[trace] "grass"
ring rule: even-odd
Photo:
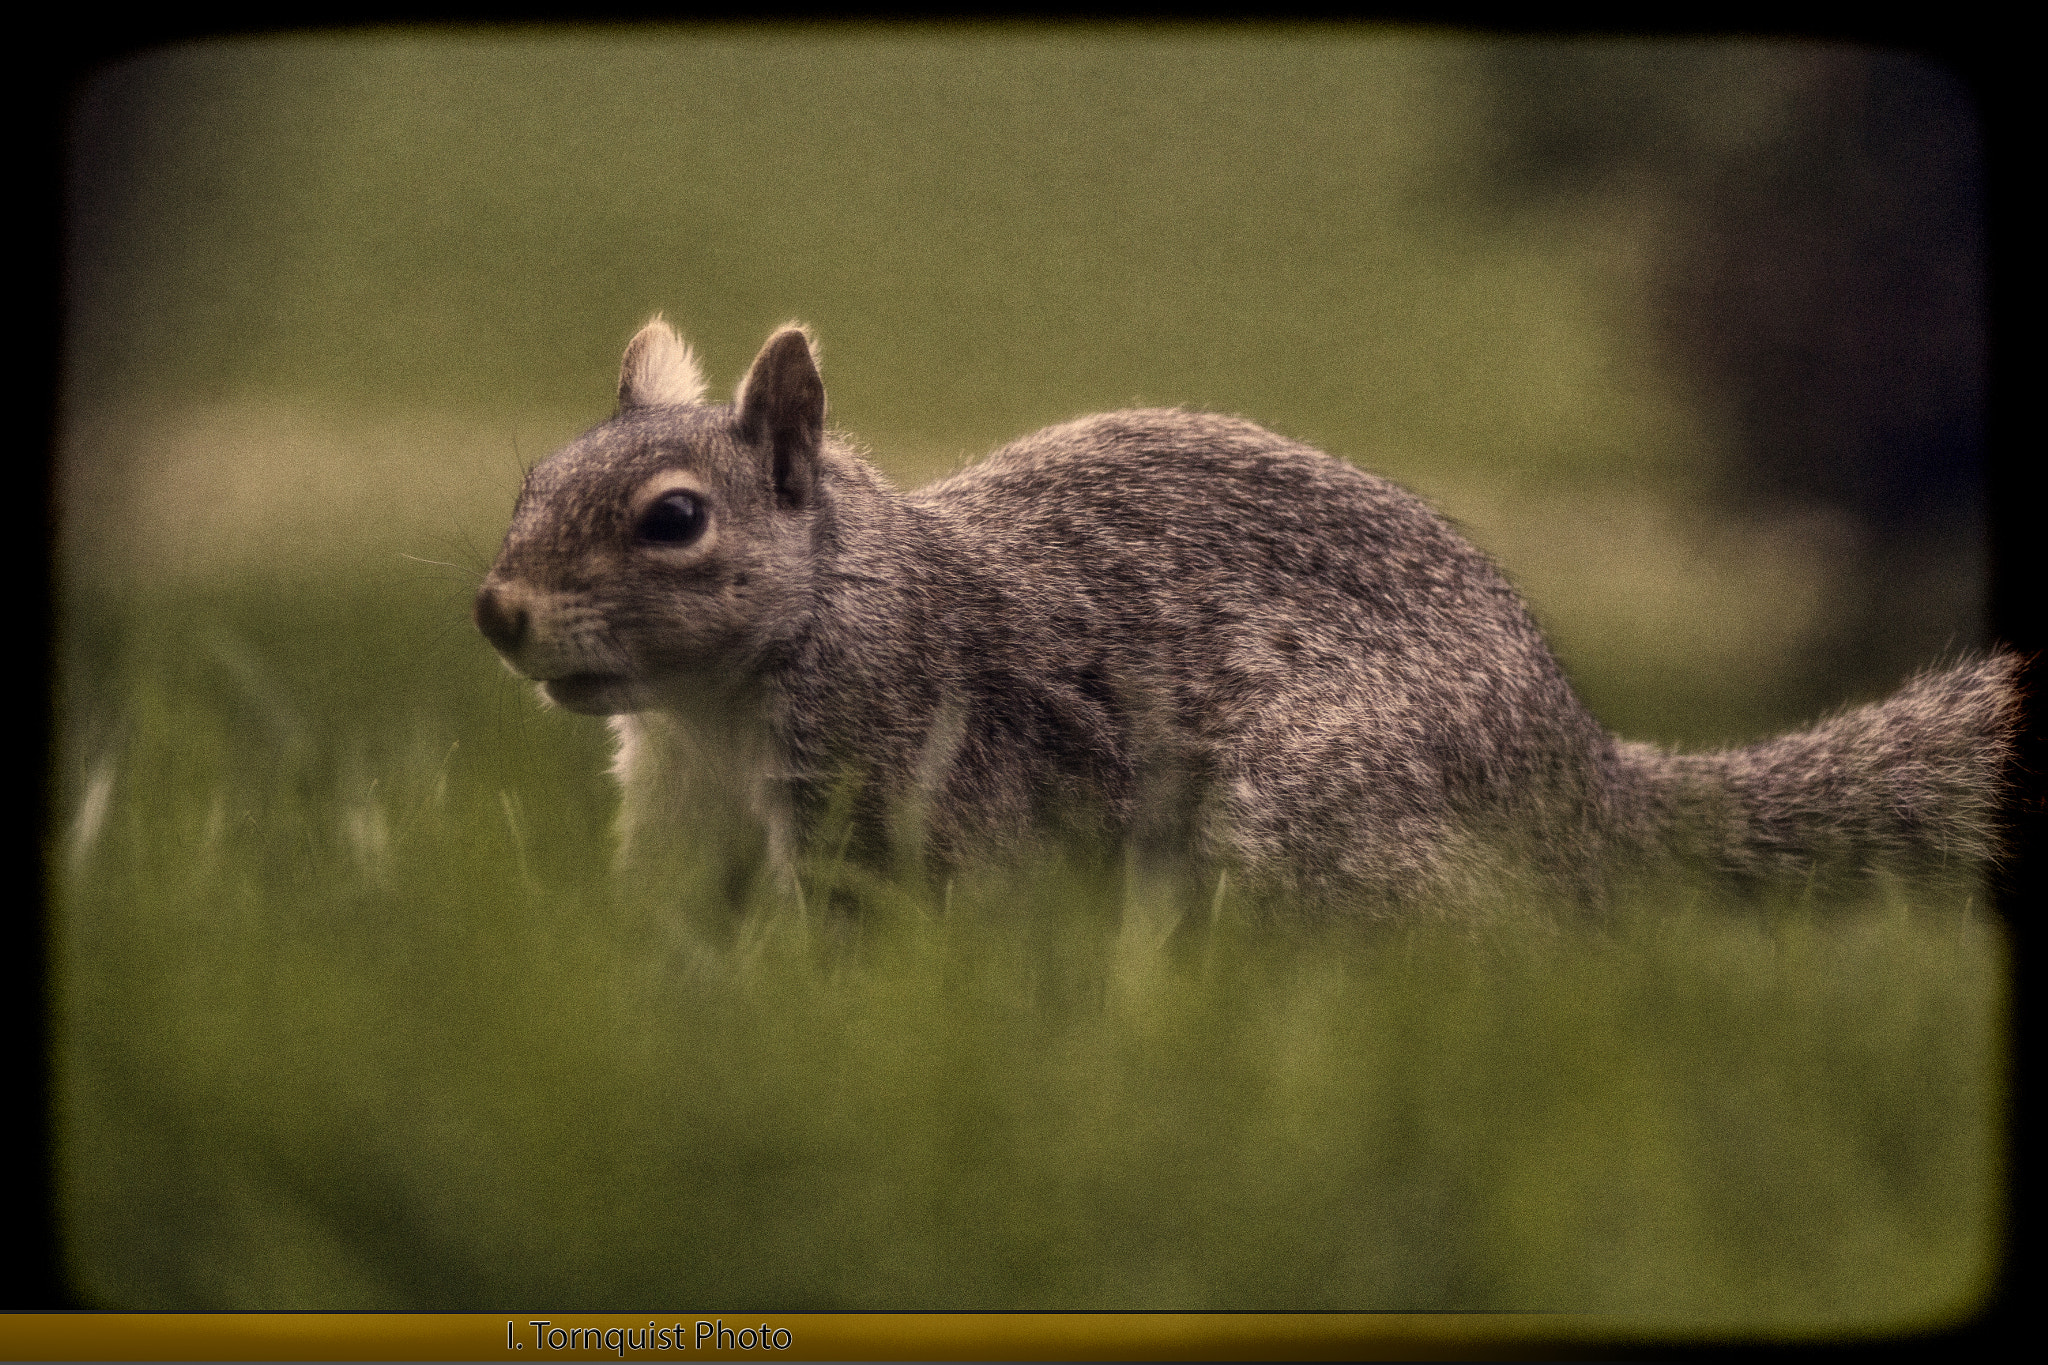
[[[1121,939],[1116,878],[1054,867],[989,886],[883,891],[857,924],[760,905],[741,915],[609,881],[600,727],[539,711],[474,642],[446,631],[457,594],[418,584],[371,600],[228,592],[70,604],[55,842],[61,1186],[71,1275],[90,1302],[126,1308],[628,1309],[685,1302],[737,1311],[880,1308],[1552,1309],[1606,1313],[1656,1330],[1825,1334],[1923,1327],[1967,1311],[1988,1286],[2000,1243],[2005,940],[1983,908],[1893,888],[1850,908],[1723,906],[1698,888],[1670,887],[1601,921],[1519,913],[1473,929],[1421,924],[1371,933],[1253,924],[1232,905],[1151,953]]]

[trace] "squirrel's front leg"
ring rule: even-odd
[[[737,721],[715,727],[651,710],[611,719],[618,746],[612,770],[621,787],[615,867],[623,883],[679,904],[716,904],[739,911],[764,894],[792,902],[798,894],[791,826],[769,743],[760,727]]]

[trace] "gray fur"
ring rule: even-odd
[[[1972,871],[1996,853],[2000,775],[2017,725],[2016,658],[2006,652],[1916,679],[1891,699],[1749,749],[1682,756],[1614,739],[1585,711],[1515,591],[1488,560],[1418,499],[1390,483],[1234,417],[1144,409],[1087,417],[1024,437],[957,476],[902,494],[824,426],[825,398],[808,332],[787,327],[770,338],[731,405],[623,401],[687,386],[649,362],[688,353],[657,318],[626,353],[620,413],[529,472],[502,552],[478,595],[476,621],[511,666],[564,706],[610,717],[620,739],[624,857],[648,865],[677,834],[733,821],[743,857],[786,869],[821,831],[834,791],[848,792],[856,856],[898,857],[907,839],[935,867],[1021,855],[1075,828],[1314,909],[1370,914],[1481,890],[1505,873],[1593,902],[1618,874],[1683,863],[1751,880],[1837,870]],[[708,528],[686,545],[672,541],[694,506],[708,509]],[[644,520],[665,497],[671,522]]]

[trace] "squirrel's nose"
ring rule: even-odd
[[[527,630],[529,616],[525,608],[507,601],[507,596],[499,586],[487,583],[478,592],[474,609],[474,619],[478,629],[499,652],[509,655],[517,650]]]

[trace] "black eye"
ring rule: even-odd
[[[708,526],[709,516],[702,499],[687,490],[676,490],[665,494],[649,506],[641,515],[636,531],[641,541],[670,545],[687,545],[700,538]]]

